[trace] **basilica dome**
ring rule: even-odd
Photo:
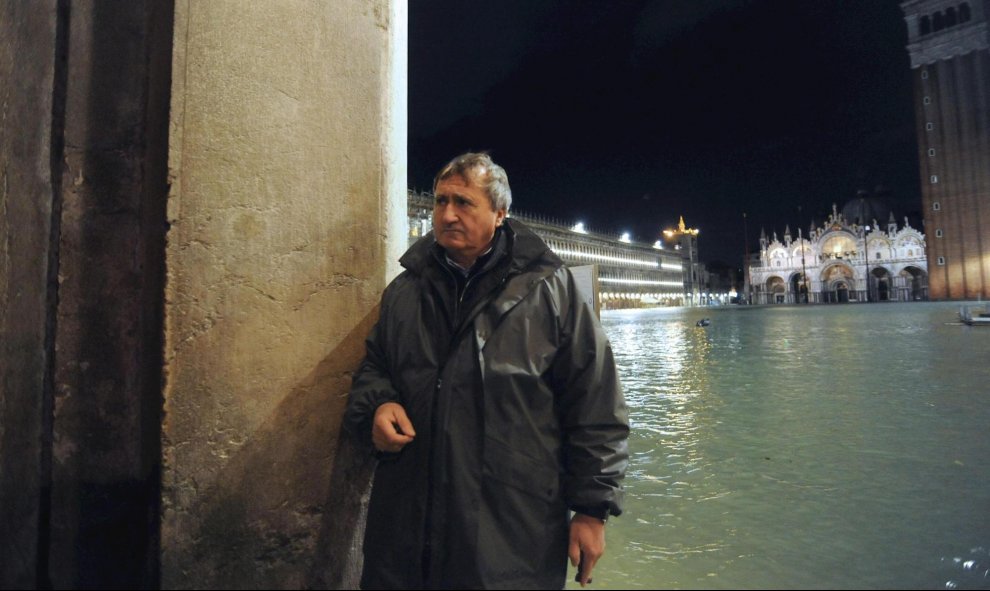
[[[880,195],[875,194],[871,195],[861,193],[861,195],[847,202],[843,207],[841,212],[847,223],[857,223],[861,225],[872,224],[874,219],[879,224],[886,224],[891,212],[887,199]]]

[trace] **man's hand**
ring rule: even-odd
[[[404,409],[400,404],[393,402],[382,403],[376,410],[372,428],[372,440],[375,448],[384,452],[398,453],[407,444],[414,440],[415,433],[414,429]]]
[[[572,566],[579,566],[578,579],[582,587],[591,582],[593,568],[605,551],[605,524],[601,519],[575,512],[570,524],[570,529],[568,553]]]

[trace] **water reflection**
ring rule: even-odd
[[[943,557],[940,562],[946,578],[945,589],[973,588],[986,588],[990,583],[990,555],[986,548],[977,547],[970,550],[967,556]]]
[[[990,559],[983,548],[990,547],[990,411],[984,394],[989,377],[990,330],[954,325],[955,304],[878,304],[874,305],[660,310],[611,312],[602,317],[621,371],[633,426],[626,514],[609,525],[609,551],[595,580],[619,588],[957,588],[987,588]],[[694,326],[703,315],[712,318],[710,327]]]

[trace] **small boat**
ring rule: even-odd
[[[959,312],[960,321],[970,326],[979,325],[983,325],[990,326],[990,315],[985,308],[983,309],[978,308],[974,309],[967,306],[961,306]]]
[[[696,322],[696,326],[701,327],[706,327],[710,325],[710,319],[708,318],[704,318]]]

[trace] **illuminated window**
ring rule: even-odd
[[[934,127],[933,123],[929,122],[927,123],[926,124],[926,131],[932,131]]]
[[[936,229],[935,234],[936,237],[939,238],[943,237],[943,233],[942,229]]]
[[[930,180],[931,184],[937,184],[938,182],[938,175],[931,175]]]
[[[930,148],[928,151],[928,156],[930,157],[934,157],[935,155],[935,150],[934,148]]]
[[[945,264],[945,258],[941,256],[937,257],[937,265],[942,266],[946,265]]]
[[[936,201],[932,203],[932,209],[935,211],[940,211],[941,207],[940,206],[940,202]]]

